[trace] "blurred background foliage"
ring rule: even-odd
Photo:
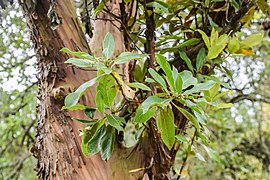
[[[270,83],[269,79],[270,73],[270,44],[269,33],[270,21],[260,13],[257,13],[251,23],[247,23],[238,35],[243,37],[247,37],[252,33],[256,33],[260,32],[265,34],[265,40],[253,50],[255,55],[251,56],[229,57],[222,65],[231,70],[231,77],[222,75],[225,73],[219,72],[223,80],[229,84],[231,89],[234,92],[223,98],[223,102],[231,102],[235,105],[230,109],[222,109],[209,114],[210,118],[208,125],[208,134],[211,142],[209,146],[218,153],[218,157],[213,153],[212,159],[208,156],[203,146],[199,141],[194,143],[192,147],[195,151],[185,149],[178,154],[174,168],[178,173],[181,166],[185,161],[185,168],[182,172],[184,178],[189,179],[209,179],[213,180],[218,179],[269,179],[270,175],[270,96],[269,91]],[[35,138],[35,127],[37,124],[36,108],[38,101],[37,97],[38,89],[36,85],[35,59],[33,50],[31,47],[28,30],[23,19],[23,15],[16,3],[11,6],[8,6],[6,10],[1,9],[0,48],[0,160],[0,179],[36,179],[34,168],[36,163],[35,158],[31,154],[30,150]],[[184,143],[184,147],[188,148],[188,144]],[[81,4],[77,0],[78,8]]]
[[[35,127],[37,123],[36,111],[37,99],[37,90],[35,74],[35,60],[34,53],[31,47],[28,31],[26,27],[26,23],[22,20],[23,15],[19,8],[18,4],[13,4],[12,6],[8,6],[5,10],[1,9],[0,26],[0,138],[0,179],[37,179],[34,170],[36,162],[35,158],[30,154],[30,149],[35,139]]]

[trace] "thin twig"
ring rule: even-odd
[[[187,152],[181,167],[180,171],[178,175],[177,180],[179,180],[181,177],[182,172],[186,164],[189,154],[188,152]],[[197,131],[197,129],[195,129],[194,134],[192,138],[192,140],[190,146],[192,146],[194,142]]]

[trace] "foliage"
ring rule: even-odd
[[[268,56],[269,42],[263,41],[264,35],[260,30],[254,30],[254,25],[269,15],[269,5],[264,1],[197,1],[169,0],[165,2],[157,0],[147,2],[141,1],[136,5],[137,13],[134,17],[122,18],[123,33],[127,42],[126,51],[118,55],[114,53],[115,46],[113,37],[109,32],[104,39],[102,56],[98,57],[82,52],[73,52],[66,48],[62,48],[62,52],[68,53],[76,57],[68,59],[66,63],[80,68],[95,67],[97,71],[97,76],[81,85],[77,90],[66,97],[63,109],[76,110],[83,110],[89,119],[73,119],[85,124],[85,128],[82,132],[82,150],[86,156],[100,153],[103,160],[108,160],[113,152],[115,143],[118,136],[130,137],[130,131],[134,131],[135,137],[125,139],[125,145],[129,147],[145,137],[152,124],[156,123],[157,132],[165,146],[166,151],[178,150],[174,164],[171,171],[177,178],[185,176],[191,179],[245,179],[249,178],[258,179],[267,178],[267,159],[259,156],[254,152],[258,151],[262,154],[267,154],[267,150],[259,149],[251,149],[256,145],[261,147],[269,141],[267,116],[269,99],[267,95],[269,84],[267,80],[269,76],[269,63]],[[19,17],[11,15],[11,22],[6,21],[6,27],[0,29],[1,35],[0,39],[5,46],[0,46],[1,60],[1,83],[13,77],[15,68],[20,72],[17,79],[22,89],[8,92],[1,89],[1,119],[0,130],[2,137],[1,141],[0,176],[7,177],[16,163],[28,156],[28,150],[33,140],[33,126],[35,122],[35,110],[36,102],[32,101],[36,95],[37,90],[31,78],[32,74],[26,75],[21,72],[33,65],[28,61],[30,48],[29,43],[21,43],[29,38],[25,36],[26,28]],[[89,107],[78,103],[83,94],[92,86],[96,88],[95,107]],[[116,67],[128,65],[132,67],[127,75],[131,81],[125,82]],[[103,1],[94,9],[97,20],[99,13],[111,14]],[[21,177],[26,179],[33,178],[24,175],[32,169],[32,160],[25,162]],[[155,38],[155,54],[143,48],[151,43],[148,38]],[[155,26],[153,37],[149,37],[149,22]],[[11,23],[21,27],[23,33],[11,27]],[[123,1],[123,5],[130,5],[131,1]],[[130,47],[135,47],[136,51],[129,51]],[[230,107],[235,104],[231,110],[225,109]],[[13,154],[20,154],[19,158]],[[180,122],[185,122],[183,127]],[[18,172],[14,177],[18,177]]]
[[[72,52],[65,48],[61,51],[77,56],[81,59],[71,58],[65,62],[80,67],[96,67],[98,71],[97,77],[85,83],[66,97],[64,109],[75,110],[88,109],[85,105],[78,104],[79,99],[87,89],[97,83],[96,94],[96,108],[90,108],[101,112],[101,117],[92,117],[83,133],[83,142],[84,154],[89,155],[100,152],[103,160],[107,160],[113,151],[114,138],[109,139],[106,150],[110,150],[109,155],[101,149],[104,144],[101,140],[108,135],[103,128],[114,128],[113,134],[109,137],[113,137],[124,130],[125,124],[130,122],[135,125],[143,123],[147,127],[151,128],[154,122],[163,142],[169,151],[179,143],[188,143],[188,149],[177,179],[181,176],[184,166],[189,154],[196,154],[199,159],[204,159],[193,147],[195,136],[197,141],[212,159],[219,163],[220,159],[214,151],[208,145],[209,141],[206,134],[208,111],[232,107],[232,103],[227,103],[219,101],[230,91],[220,92],[220,87],[230,87],[227,83],[222,82],[220,78],[214,76],[215,69],[219,69],[223,74],[232,79],[232,72],[222,65],[226,58],[233,55],[253,55],[252,47],[259,44],[264,39],[261,33],[251,35],[243,39],[237,32],[241,27],[236,22],[249,23],[255,12],[252,8],[256,6],[262,9],[263,13],[267,14],[269,6],[262,8],[261,2],[248,2],[236,1],[224,3],[212,1],[200,2],[191,1],[175,3],[170,1],[166,4],[161,1],[149,1],[148,3],[140,2],[137,6],[144,14],[133,17],[122,23],[128,31],[123,33],[130,37],[125,42],[131,41],[138,51],[142,51],[139,46],[143,43],[147,47],[143,53],[124,52],[114,58],[114,43],[113,36],[109,33],[104,37],[102,57],[97,57],[80,52]],[[134,65],[134,69],[128,73],[132,82],[124,82],[114,66],[125,63]],[[133,31],[134,24],[142,24],[146,26],[145,38],[143,37],[144,31]],[[106,13],[111,13],[102,2],[95,10],[96,17],[104,8]],[[189,122],[182,126],[177,125],[181,116]],[[94,144],[98,144],[98,149],[88,148]],[[245,13],[253,13],[250,17],[245,16]],[[156,42],[148,41],[155,36]],[[122,96],[121,100],[116,100],[120,93]],[[150,49],[157,45],[158,49]],[[189,138],[187,132],[192,132]],[[230,15],[231,21],[227,20]],[[184,11],[182,15],[179,10]],[[236,11],[239,15],[234,15]]]

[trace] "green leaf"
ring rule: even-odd
[[[117,84],[115,80],[112,76],[113,75],[107,74],[109,75],[104,75],[99,81],[97,88],[97,91],[100,91],[102,98],[103,103],[108,107],[111,108],[113,106],[115,98],[116,98],[117,92],[116,86]]]
[[[143,109],[143,114],[144,114],[148,111],[150,107],[157,106],[161,107],[166,106],[170,103],[171,100],[169,99],[160,98],[155,96],[151,96],[147,98],[141,105],[142,111]]]
[[[114,64],[122,64],[130,61],[131,60],[141,60],[148,57],[149,56],[145,54],[141,54],[129,52],[125,52],[121,53],[118,57],[114,59]]]
[[[183,47],[195,45],[199,43],[200,41],[200,39],[196,38],[191,38],[181,43],[178,47],[179,48],[183,48]]]
[[[113,55],[115,46],[114,39],[111,33],[108,32],[105,37],[103,43],[103,47],[104,55],[108,58],[109,58]]]
[[[95,10],[94,11],[95,16],[96,16],[101,12],[102,12],[103,9],[105,5],[108,1],[109,0],[104,0],[100,2],[99,3]]]
[[[206,161],[202,155],[198,152],[197,151],[195,156],[201,161],[206,162]]]
[[[91,60],[95,59],[94,58],[94,57],[84,52],[79,52],[81,51],[75,52],[74,52],[70,50],[67,48],[63,48],[59,51],[62,52],[64,52],[80,58]]]
[[[102,121],[95,122],[95,123],[91,128],[90,130],[83,130],[82,145],[82,150],[85,155],[88,156],[88,154],[89,156],[88,149],[88,145],[91,150],[92,151],[89,151],[90,152],[96,152],[97,154],[98,150],[99,149],[94,149],[94,146],[98,147],[96,146],[98,145],[93,144],[89,144],[89,142],[103,125],[104,124],[104,120],[100,120]],[[94,142],[98,139],[93,140],[95,141],[91,141],[93,142],[96,143]]]
[[[196,67],[198,71],[202,68],[206,57],[205,48],[201,48],[199,52],[198,53],[196,60]]]
[[[151,83],[155,83],[156,81],[151,78],[147,78],[146,77],[145,82]]]
[[[207,136],[199,131],[197,131],[196,134],[203,142],[204,143],[206,144],[209,143],[209,140]]]
[[[228,48],[227,46],[228,50],[228,51],[231,55],[232,54],[238,51],[240,47],[240,44],[238,38],[234,36],[235,37],[232,37],[228,44]]]
[[[149,108],[147,112],[143,113],[143,108],[142,110],[141,106],[139,106],[136,111],[134,119],[135,124],[136,123],[145,123],[154,116],[155,113],[157,109],[157,107],[155,107]]]
[[[112,126],[108,125],[105,130],[105,131],[102,135],[100,139],[100,143],[98,143],[101,155],[102,160],[106,160],[105,161],[109,159],[113,151],[114,147],[114,145],[116,137],[115,129]]]
[[[148,70],[149,72],[156,82],[160,84],[163,88],[164,90],[168,89],[166,88],[166,84],[165,80],[153,69],[151,68]]]
[[[206,116],[205,118],[204,112],[198,112],[194,110],[195,111],[193,111],[195,116],[199,122],[203,125],[206,125],[207,121]]]
[[[182,88],[183,90],[182,85],[183,87],[183,81],[180,73],[179,73],[176,79],[175,84],[175,91],[180,94],[181,92],[182,94]]]
[[[79,122],[88,126],[91,126],[97,123],[98,122],[90,120],[78,119],[73,117],[72,119],[71,117],[71,119]]]
[[[104,105],[101,91],[97,90],[96,97],[95,98],[96,106],[99,112],[102,114],[104,113]]]
[[[220,88],[220,84],[218,83],[216,83],[212,88],[208,90],[203,92],[205,96],[208,101],[213,101],[213,99],[216,95],[218,92]]]
[[[189,71],[185,70],[180,73],[182,80],[182,89],[185,89],[190,86],[193,85],[197,84],[197,83],[198,80],[192,76],[194,75]]]
[[[172,69],[172,75],[175,82],[177,78],[179,73],[178,74],[178,70],[173,66],[172,67],[173,71]]]
[[[226,67],[225,66],[221,66],[225,71],[229,78],[233,81],[232,73],[231,70],[230,70]]]
[[[247,37],[247,38],[240,42],[240,47],[243,48],[249,48],[259,44],[263,39],[263,34],[259,34],[261,33],[257,34],[254,34],[250,36]]]
[[[125,119],[122,117],[115,116],[114,114],[108,114],[110,115],[106,115],[106,119],[108,120],[109,124],[115,128],[119,131],[123,131],[123,127],[122,127],[125,122]]]
[[[201,34],[205,44],[209,50],[210,46],[210,42],[209,38],[205,33],[204,31],[197,29],[199,30],[195,30],[197,31]]]
[[[218,57],[218,56],[223,50],[226,46],[228,41],[228,35],[224,34],[220,36],[217,40],[214,45],[210,47],[208,53],[207,57],[210,59],[214,59],[214,58]]]
[[[174,105],[187,119],[192,122],[196,129],[199,130],[200,128],[199,122],[198,121],[191,113],[184,109],[174,104]]]
[[[186,137],[183,136],[179,134],[174,137],[179,141],[184,143],[189,141],[187,140]]]
[[[189,58],[184,51],[180,50],[179,52],[180,56],[185,62],[190,70],[193,72],[193,68],[191,60]]]
[[[144,84],[138,82],[134,82],[132,83],[128,83],[128,86],[135,88],[141,89],[147,91],[151,91],[151,89],[147,86]]]
[[[195,93],[201,92],[202,91],[211,89],[216,83],[215,81],[209,80],[207,82],[198,84],[195,84],[193,88],[184,92],[183,94],[185,95]]]
[[[68,108],[67,109],[71,108],[71,107],[76,105],[80,98],[84,93],[87,89],[94,85],[102,76],[98,76],[96,77],[91,80],[86,82],[79,87],[75,92],[71,93],[70,94],[66,96],[65,100],[65,104],[64,108]]]
[[[94,65],[93,62],[89,61],[91,60],[82,59],[74,58],[70,58],[66,61],[64,62],[67,63],[74,65],[78,67],[90,67]]]
[[[267,1],[263,0],[256,0],[256,3],[257,5],[264,14],[269,18],[270,18],[270,7]]]
[[[93,119],[96,109],[94,108],[87,107],[84,112],[85,112],[85,113],[87,116],[88,117],[91,119]]]
[[[239,5],[236,0],[230,0],[230,4],[234,7],[236,13],[238,11],[239,7]]]
[[[155,2],[151,2],[146,4],[146,7],[152,7],[164,13],[169,13],[168,6],[167,4],[161,1],[156,0]]]
[[[104,72],[104,73],[108,75],[108,74],[112,73],[112,69],[104,65],[104,63],[98,62],[97,64],[97,68],[99,72],[100,70]]]
[[[208,147],[203,144],[201,144],[209,156],[210,158],[219,163],[220,163],[220,158],[216,152],[209,147]]]
[[[169,85],[170,83],[171,87],[174,87],[174,80],[172,76],[172,71],[170,65],[166,59],[165,58],[165,57],[159,54],[156,54],[156,60],[157,62],[165,73],[169,81]]]
[[[64,106],[63,105],[62,109],[77,110],[83,110],[87,108],[88,107],[81,104],[77,103],[77,104],[71,107],[67,108]]]
[[[99,152],[100,151],[99,146],[102,135],[104,134],[106,130],[106,126],[104,124],[94,135],[87,144],[87,151],[90,156],[95,154]]]
[[[212,29],[210,37],[210,47],[214,46],[215,44],[218,39],[218,30],[217,32],[213,26]]]
[[[228,94],[229,93],[233,94],[234,93],[233,90],[227,90],[229,91],[224,91],[216,95],[213,99],[213,101],[215,101],[224,96]]]
[[[213,109],[214,110],[223,109],[230,108],[234,105],[231,103],[221,103],[219,104],[214,106]]]
[[[161,137],[163,141],[168,148],[169,150],[173,147],[175,140],[175,136],[174,119],[174,115],[172,110],[171,107],[167,106],[163,109],[160,109],[158,114],[157,121],[157,127],[161,134]]]

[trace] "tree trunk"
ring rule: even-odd
[[[87,179],[138,179],[143,175],[140,171],[136,173],[129,173],[129,170],[143,167],[143,154],[138,151],[130,156],[130,150],[122,149],[116,145],[115,152],[108,162],[102,161],[99,155],[92,156],[89,158],[83,155],[81,149],[81,139],[78,131],[84,127],[82,125],[72,120],[71,117],[82,118],[86,118],[83,112],[76,111],[70,112],[61,110],[65,96],[76,88],[96,75],[96,71],[85,71],[65,65],[64,61],[68,59],[68,55],[58,51],[65,46],[73,51],[79,51],[90,52],[89,47],[77,16],[72,0],[58,0],[56,4],[54,0],[37,0],[36,6],[32,5],[32,0],[20,1],[27,23],[31,33],[31,37],[37,57],[39,88],[40,86],[38,112],[39,116],[38,123],[38,131],[36,143],[32,149],[34,154],[38,160],[37,171],[40,179],[69,179],[73,180],[80,179],[80,180]],[[83,96],[81,103],[85,104],[89,106],[94,106],[94,90],[92,89]]]

